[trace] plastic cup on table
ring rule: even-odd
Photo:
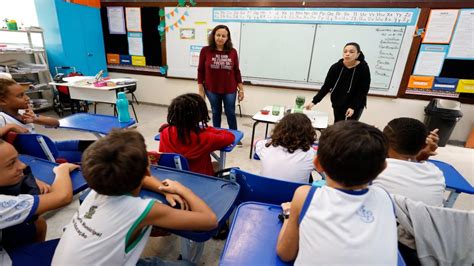
[[[274,116],[278,116],[280,113],[280,109],[282,108],[278,105],[273,105],[272,108],[272,115]]]

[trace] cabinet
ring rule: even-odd
[[[55,66],[74,66],[78,72],[80,72],[87,76],[93,76],[101,70],[107,71],[105,53],[101,23],[100,10],[92,7],[69,3],[63,0],[36,0],[35,2],[39,24],[44,30],[45,46],[47,50],[51,71],[53,74]]]
[[[43,31],[39,28],[12,31],[0,29],[0,72],[5,72],[11,74],[14,79],[29,88],[26,92],[33,101],[34,110],[39,110],[52,107],[53,103],[53,93],[48,83],[52,81],[44,45]]]

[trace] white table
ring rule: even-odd
[[[273,107],[271,106],[267,106],[261,110],[269,110],[269,114],[265,115],[260,112],[256,113],[252,118],[255,122],[254,121],[252,132],[250,150],[249,157],[251,160],[253,150],[254,138],[256,126],[260,123],[266,123],[265,139],[267,138],[268,132],[268,128],[269,124],[275,124],[279,122],[283,117],[286,111],[284,106],[280,106],[280,111],[278,115],[272,115],[272,111]],[[327,113],[318,111],[308,110],[304,109],[303,114],[307,115],[310,120],[311,120],[313,128],[319,131],[328,127],[328,119],[329,117]]]
[[[117,98],[117,93],[127,87],[128,87],[134,84],[128,84],[112,86],[95,87],[93,83],[94,81],[94,77],[86,76],[77,76],[73,77],[69,77],[65,78],[63,83],[51,82],[48,84],[55,86],[67,86],[69,89],[69,95],[71,99],[88,101],[95,102],[100,102],[113,104],[115,105]],[[137,81],[132,79],[111,79],[106,81],[111,81],[115,82],[128,80],[129,81]],[[137,116],[133,104],[130,102],[136,120],[138,121]],[[115,108],[114,113],[115,115]],[[94,111],[95,114],[95,108]]]

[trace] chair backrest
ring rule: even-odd
[[[149,159],[151,164],[156,164],[162,166],[188,171],[189,169],[189,165],[187,159],[183,156],[179,154],[175,153],[162,153],[154,151],[149,151],[148,154]]]
[[[36,157],[48,160],[54,162],[58,156],[58,151],[53,141],[48,137],[44,135],[38,134],[29,133],[25,134],[18,134],[14,141],[14,145],[19,154],[25,154]]]
[[[136,82],[135,84],[125,87],[126,93],[132,93],[136,91],[137,87]]]
[[[302,183],[285,181],[261,176],[246,172],[237,168],[231,169],[231,180],[237,182],[240,186],[240,190],[238,200],[239,202],[254,201],[273,204],[282,204],[280,203],[291,201],[295,191],[299,186],[306,185],[311,185],[307,183]]]

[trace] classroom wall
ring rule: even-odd
[[[177,79],[152,76],[126,74],[109,72],[111,77],[122,77],[127,76],[138,80],[138,87],[135,93],[139,101],[155,104],[165,105],[169,105],[172,99],[179,95],[190,92],[197,92],[197,82],[193,80]],[[383,128],[391,119],[404,116],[424,120],[424,108],[428,103],[428,101],[397,98],[387,98],[383,97],[369,96],[368,101],[368,109],[365,110],[362,116],[361,121]],[[288,89],[254,86],[245,86],[245,99],[241,104],[243,114],[251,116],[260,110],[264,106],[274,104],[292,106],[297,95],[301,95],[306,97],[306,103],[311,100],[315,92],[304,90]],[[452,140],[466,141],[472,127],[474,127],[474,105],[462,104],[461,108],[464,115],[457,125],[451,136]],[[327,95],[323,101],[313,109],[330,113],[330,121],[333,121],[332,110],[330,100],[330,95]]]

